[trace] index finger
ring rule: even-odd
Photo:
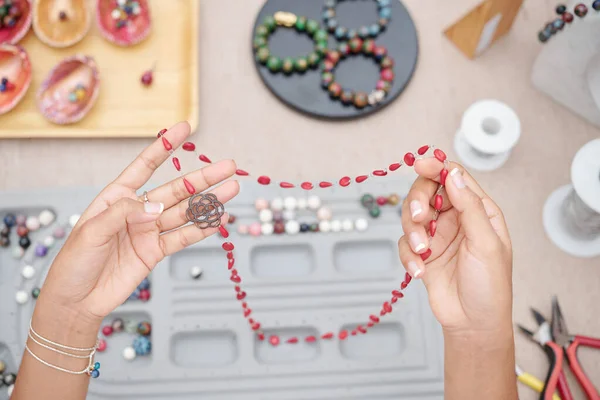
[[[148,181],[159,166],[171,156],[170,152],[165,150],[165,145],[161,137],[146,148],[138,156],[117,178],[114,183],[124,186],[136,191],[144,185]],[[180,146],[191,133],[190,125],[186,122],[180,122],[169,129],[163,136],[174,149]]]
[[[444,167],[444,164],[435,158],[431,157],[417,160],[414,165],[414,170],[418,175],[435,181],[439,183],[440,181],[440,173]],[[470,189],[476,193],[480,198],[484,198],[488,197],[486,193],[462,165],[454,162],[449,162],[448,168],[448,172],[452,171],[454,168],[458,168],[462,173],[465,180]]]

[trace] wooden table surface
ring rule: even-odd
[[[522,138],[507,164],[497,172],[473,174],[502,208],[508,221],[514,246],[514,319],[530,326],[535,325],[527,307],[533,306],[549,314],[551,294],[558,294],[570,331],[600,337],[600,259],[575,259],[554,247],[544,233],[541,216],[545,199],[556,188],[569,182],[571,160],[581,146],[600,135],[600,131],[533,89],[530,83],[530,70],[540,46],[536,38],[538,29],[553,16],[554,0],[527,0],[511,33],[476,61],[468,61],[442,34],[443,29],[477,3],[473,0],[404,0],[417,25],[421,52],[416,74],[403,95],[385,110],[363,120],[330,123],[308,118],[286,107],[264,88],[253,66],[249,48],[254,16],[261,6],[263,0],[201,0],[199,131],[192,138],[201,151],[215,158],[232,158],[249,170],[269,172],[275,178],[319,179],[325,169],[332,176],[355,175],[367,168],[378,167],[425,143],[436,143],[454,159],[453,139],[463,113],[470,104],[484,98],[498,99],[512,106],[522,119]],[[0,189],[11,189],[79,185],[104,185],[114,178],[150,140],[146,139],[41,140],[0,140]],[[544,352],[517,333],[517,359],[520,366],[541,378],[545,377],[548,366]],[[593,381],[600,387],[600,351],[581,352],[581,361]],[[157,172],[156,182],[173,177],[171,166]],[[526,400],[538,398],[531,390],[520,385],[521,399]],[[178,121],[164,121],[165,127]]]

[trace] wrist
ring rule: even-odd
[[[503,350],[509,348],[514,348],[514,336],[512,326],[509,325],[505,326],[500,326],[495,329],[489,330],[484,330],[472,329],[466,330],[462,329],[460,330],[443,328],[444,342],[450,345],[457,350],[464,349],[470,349],[468,350],[479,349],[482,351],[488,351]]]

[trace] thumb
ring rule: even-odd
[[[129,225],[146,223],[156,221],[164,210],[164,203],[141,202],[130,198],[122,198],[97,216],[88,221],[95,235],[104,238],[114,235]]]
[[[481,197],[469,188],[462,172],[459,168],[454,168],[451,172],[446,182],[446,190],[450,201],[459,214],[460,223],[465,232],[467,239],[475,244],[481,250],[488,248],[489,244],[499,239],[491,224],[483,203]]]

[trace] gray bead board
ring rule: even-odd
[[[430,310],[425,290],[420,282],[413,282],[388,316],[366,335],[351,336],[345,341],[320,341],[316,343],[282,344],[276,348],[255,338],[243,316],[228,276],[226,259],[219,238],[213,237],[166,259],[158,265],[150,277],[152,298],[146,303],[131,301],[121,306],[107,319],[107,323],[117,317],[152,322],[152,354],[129,362],[121,356],[123,348],[131,344],[134,335],[119,333],[107,338],[108,349],[95,358],[102,363],[100,378],[91,382],[89,399],[299,399],[443,399],[443,344],[441,330]],[[314,191],[333,212],[334,219],[368,218],[369,226],[366,232],[302,233],[297,235],[241,236],[235,231],[238,224],[258,221],[253,204],[257,196],[269,199],[288,196],[307,197],[308,193],[299,189],[286,190],[243,183],[240,195],[225,208],[238,219],[230,228],[232,241],[235,245],[236,265],[248,295],[247,300],[267,336],[274,333],[284,337],[335,332],[367,322],[368,314],[377,313],[394,288],[398,287],[405,273],[398,260],[396,242],[402,233],[397,207],[384,206],[380,219],[371,219],[359,203],[360,196],[367,192],[377,195],[406,194],[411,183],[409,179],[392,181],[386,178],[358,186]],[[15,290],[24,286],[28,292],[43,281],[47,269],[59,249],[58,243],[44,259],[36,260],[36,277],[26,283],[19,273],[22,262],[13,260],[9,249],[0,249],[0,359],[7,361],[10,373],[20,360],[34,302],[19,306],[14,299]],[[0,198],[0,218],[10,210],[37,213],[46,207],[58,213],[57,223],[65,223],[71,214],[82,212],[98,191],[91,189],[59,189],[46,191],[1,193]],[[188,273],[193,265],[201,265],[204,271],[201,279],[193,280]],[[301,222],[317,222],[315,213],[302,212],[297,219]],[[46,232],[36,232],[31,243],[46,236]],[[6,388],[0,388],[0,400],[6,399]]]

